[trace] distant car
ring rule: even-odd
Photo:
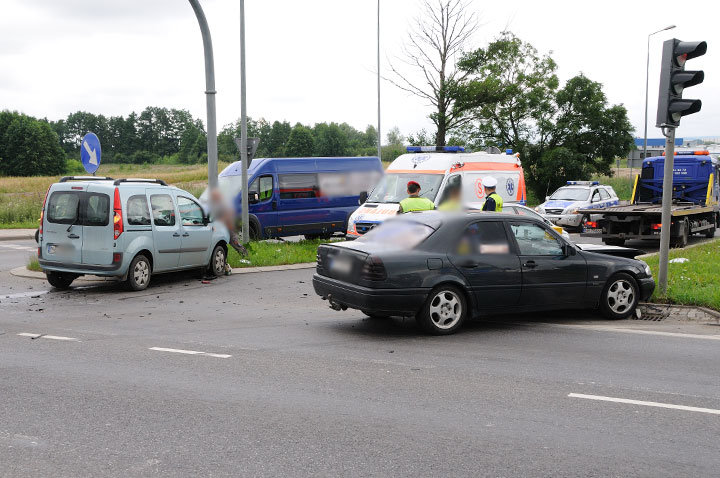
[[[529,217],[537,219],[545,223],[550,226],[564,238],[568,243],[571,239],[570,236],[564,228],[556,225],[546,218],[532,209],[528,207],[518,204],[503,205],[503,212],[517,214],[517,215]]]
[[[561,237],[548,225],[536,219],[501,213],[447,213],[431,212],[411,213],[392,218],[355,241],[322,245],[318,248],[317,270],[313,278],[314,290],[336,310],[357,309],[372,317],[413,316],[427,332],[440,335],[454,333],[468,317],[559,309],[598,308],[609,319],[622,319],[632,314],[640,300],[647,299],[655,288],[649,267],[642,261],[582,251]]]
[[[148,286],[152,274],[201,267],[216,275],[224,273],[229,233],[225,226],[210,219],[193,195],[157,179],[117,179],[98,177],[65,177],[49,188],[42,210],[38,246],[39,265],[46,274],[49,283],[57,289],[67,289],[76,278],[85,274],[112,277],[127,281],[128,286],[134,290],[142,290]]]
[[[567,185],[559,188],[540,205],[535,210],[557,225],[572,229],[576,231],[581,231],[586,223],[597,219],[591,215],[577,213],[582,209],[598,209],[618,205],[619,199],[612,186],[601,185],[596,181],[567,181]]]

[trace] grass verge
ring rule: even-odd
[[[248,256],[243,258],[233,249],[229,247],[228,262],[233,268],[238,267],[242,268],[316,262],[317,249],[320,244],[330,242],[326,240],[303,240],[298,242],[268,242],[264,241],[256,242],[252,242],[248,247]]]
[[[40,272],[41,270],[37,257],[31,257],[28,262],[27,266],[26,266],[28,270],[33,271]]]
[[[716,310],[720,310],[720,268],[720,241],[717,240],[687,249],[672,249],[669,254],[670,258],[686,258],[690,261],[683,263],[670,263],[668,271],[668,289],[666,296],[660,296],[657,289],[650,301],[675,304],[704,306]],[[659,257],[655,255],[644,259],[652,269],[654,277],[658,277]]]

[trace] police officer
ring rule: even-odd
[[[486,196],[486,200],[482,209],[483,211],[502,212],[503,200],[500,195],[496,193],[497,180],[494,177],[490,176],[483,179],[483,184]]]
[[[400,201],[400,207],[398,214],[416,211],[433,210],[434,208],[434,203],[428,199],[419,196],[421,187],[416,181],[411,181],[407,183],[407,192],[409,197]]]
[[[451,185],[446,189],[447,197],[437,208],[439,211],[452,212],[462,211],[461,192],[461,185]]]

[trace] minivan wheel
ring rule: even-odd
[[[467,315],[467,304],[464,294],[454,286],[448,285],[442,285],[432,290],[416,319],[418,323],[425,332],[435,335],[448,335],[454,333],[463,323]]]
[[[146,289],[149,285],[151,273],[151,268],[149,260],[143,255],[137,255],[132,261],[128,270],[127,285],[133,290],[138,291]]]
[[[638,303],[638,287],[637,283],[633,277],[626,273],[617,273],[610,277],[606,283],[601,296],[600,309],[604,316],[609,319],[616,320],[625,319],[633,313]]]
[[[77,276],[73,274],[57,272],[47,272],[46,276],[48,281],[50,285],[57,289],[61,290],[65,290],[69,288],[71,284]]]
[[[218,244],[214,248],[208,268],[209,272],[214,276],[220,276],[225,273],[226,253],[224,247]]]

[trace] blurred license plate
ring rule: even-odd
[[[344,256],[338,256],[333,259],[331,263],[330,270],[333,272],[344,274],[349,274],[352,269],[352,262],[351,258]]]

